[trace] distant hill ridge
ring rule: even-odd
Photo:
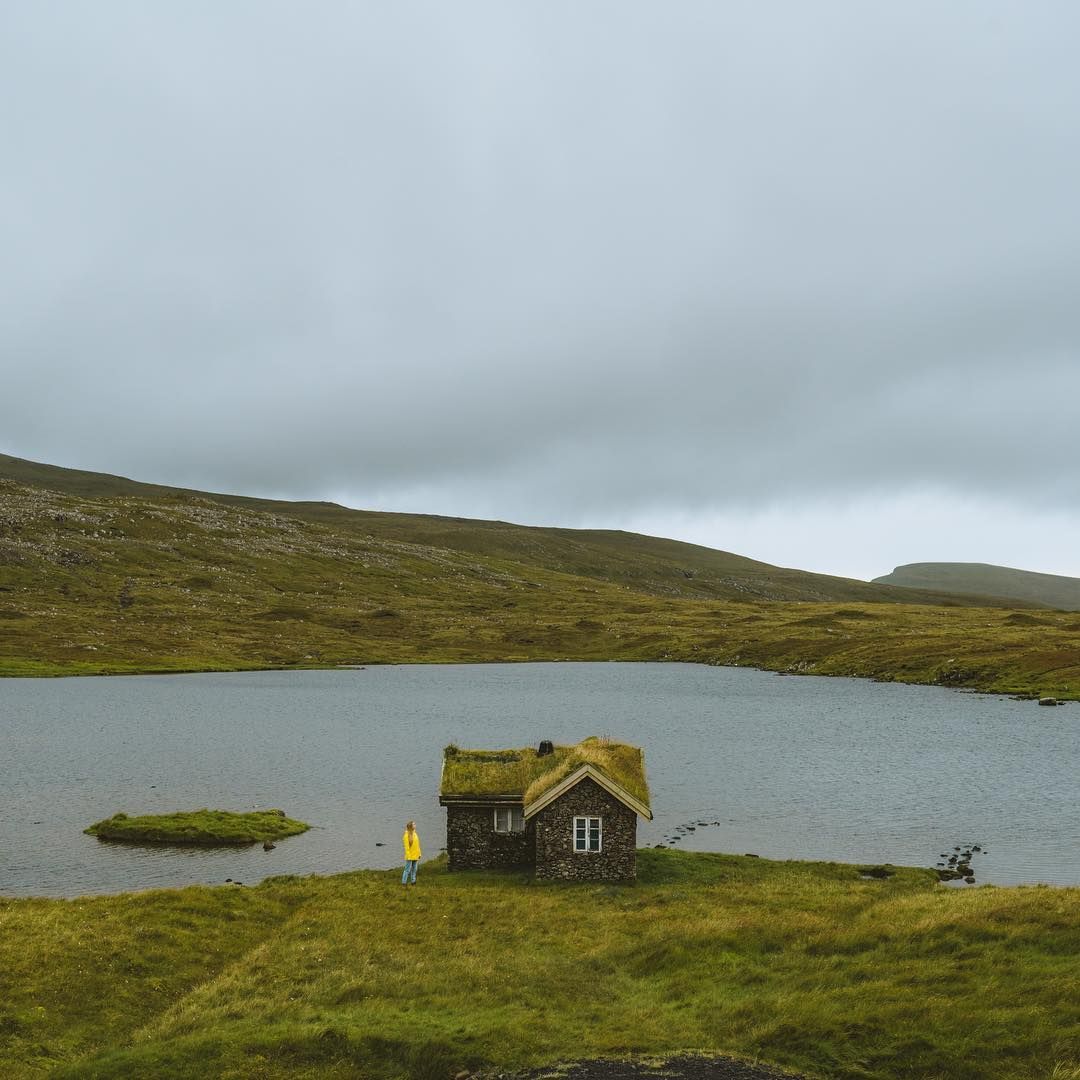
[[[673,661],[766,668],[787,674],[842,675],[1061,698],[1080,698],[1080,617],[1039,603],[877,584],[781,568],[727,552],[627,532],[526,527],[503,522],[352,510],[329,503],[273,501],[185,490],[0,457],[0,677],[297,668],[363,668],[370,664],[553,661]]]
[[[674,540],[612,530],[587,530],[523,526],[497,521],[357,510],[326,502],[289,502],[199,491],[144,483],[117,476],[54,466],[0,454],[0,477],[24,485],[91,499],[131,497],[150,502],[201,499],[242,510],[282,515],[365,536],[457,552],[602,581],[650,595],[689,599],[738,599],[780,601],[854,601],[936,605],[1011,606],[992,594],[956,596],[940,585],[914,589],[783,568],[732,553]],[[1023,606],[1043,606],[1041,601],[1033,600]]]
[[[873,579],[875,583],[922,591],[942,590],[957,594],[991,595],[1038,604],[1061,610],[1080,610],[1080,579],[981,563],[923,562],[898,566],[889,574]]]

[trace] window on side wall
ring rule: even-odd
[[[573,839],[575,852],[601,852],[602,834],[602,819],[598,817],[575,817]]]
[[[497,807],[494,811],[494,832],[499,833],[515,833],[524,831],[524,821],[522,808],[514,807]]]

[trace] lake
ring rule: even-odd
[[[235,879],[250,885],[267,876],[398,866],[403,822],[416,818],[427,858],[444,844],[445,816],[437,801],[442,746],[509,747],[607,734],[644,747],[656,821],[639,826],[639,846],[667,842],[684,849],[755,853],[765,857],[932,866],[955,847],[977,844],[987,850],[974,859],[978,882],[1080,884],[1080,711],[932,688],[680,664],[539,664],[382,666],[356,670],[0,680],[0,895],[64,896]],[[148,849],[104,843],[82,834],[84,826],[117,812],[154,813],[206,807],[240,810],[277,807],[318,827],[274,849]]]

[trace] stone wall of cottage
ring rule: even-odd
[[[525,831],[514,833],[496,833],[494,829],[494,806],[475,806],[447,805],[447,848],[449,870],[514,868],[531,866],[533,862],[533,846],[534,830],[532,821],[527,822]]]
[[[557,800],[530,819],[530,824],[535,823],[535,875],[537,879],[628,881],[636,879],[636,837],[637,815],[590,778],[586,777]],[[601,852],[575,852],[573,841],[573,818],[582,816],[602,817]]]

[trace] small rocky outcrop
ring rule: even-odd
[[[979,844],[969,844],[967,845],[954,845],[952,853],[940,853],[940,860],[935,867],[939,880],[943,882],[962,881],[966,884],[975,884],[976,880],[973,862],[977,855],[986,854],[986,850]]]

